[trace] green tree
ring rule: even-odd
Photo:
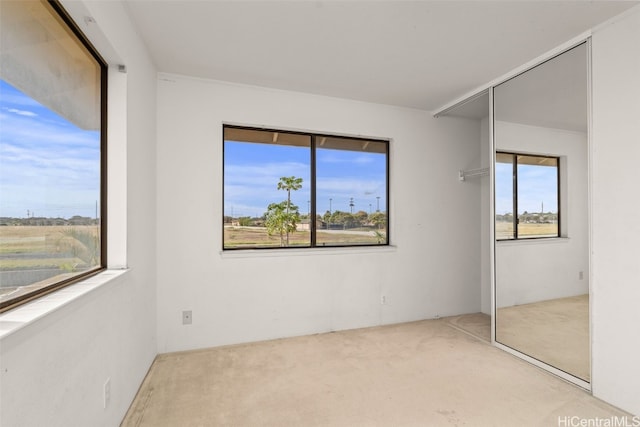
[[[245,217],[240,217],[238,218],[238,222],[240,226],[250,226],[251,224],[251,217],[247,217],[249,216]]]
[[[341,210],[335,210],[331,215],[330,219],[332,224],[342,224],[344,225],[346,221],[346,217],[348,213],[340,211]]]
[[[349,213],[345,213],[344,218],[344,228],[354,228],[358,226],[357,220],[354,214]]]
[[[295,232],[300,218],[297,206],[287,201],[284,201],[279,203],[272,203],[268,206],[268,210],[265,215],[266,218],[265,223],[266,228],[269,235],[278,234],[280,238],[280,245],[283,247],[289,245],[289,233]]]
[[[281,177],[277,185],[277,190],[283,190],[287,191],[286,212],[286,216],[288,217],[291,211],[291,191],[296,191],[302,187],[303,179],[293,176],[289,177]],[[289,244],[289,231],[286,232],[286,246],[290,245]],[[292,231],[293,233],[295,230],[295,226]],[[298,220],[295,222],[299,221],[299,213],[298,216]]]
[[[272,203],[268,206],[268,210],[265,214],[265,224],[268,234],[272,235],[277,233],[280,237],[281,246],[289,246],[289,234],[296,231],[298,222],[300,221],[299,207],[291,203],[291,192],[302,188],[302,178],[292,177],[281,177],[277,185],[277,189],[287,191],[287,200],[280,203]]]
[[[367,223],[369,215],[365,211],[361,210],[353,214],[353,216],[356,223],[356,226],[361,226],[366,223]]]
[[[370,215],[369,219],[372,223],[376,225],[379,230],[385,226],[386,226],[387,218],[386,214],[382,212],[375,212]]]

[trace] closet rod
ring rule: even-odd
[[[459,172],[459,178],[460,182],[463,182],[468,178],[487,176],[489,175],[489,168],[487,167],[488,168],[483,168],[473,169],[465,171],[461,170]]]

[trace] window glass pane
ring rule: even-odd
[[[518,238],[545,237],[558,237],[558,159],[549,157],[529,156],[518,155],[518,216],[519,220],[518,227]]]
[[[224,249],[230,249],[248,247],[291,247],[310,246],[309,214],[310,210],[310,157],[311,137],[307,135],[226,127],[224,131]]]
[[[495,178],[495,213],[496,217],[495,228],[496,240],[515,239],[514,230],[514,221],[513,212],[514,208],[513,191],[513,165],[514,155],[505,153],[496,153]]]
[[[4,305],[48,286],[102,267],[101,244],[101,80],[102,66],[46,2],[0,2],[2,59],[0,70],[0,205],[0,303]]]
[[[387,206],[387,143],[378,141],[322,137],[318,136],[316,140],[316,209],[318,216],[318,227],[316,241],[316,246],[363,245],[387,244],[387,227],[388,223]]]

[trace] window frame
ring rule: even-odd
[[[518,152],[496,150],[496,164],[498,155],[507,155],[512,156],[512,197],[513,219],[513,237],[509,238],[496,238],[496,241],[501,242],[524,241],[547,239],[556,239],[562,237],[562,223],[561,190],[561,157],[545,154],[522,153]],[[558,212],[557,213],[557,234],[553,236],[534,236],[521,237],[518,231],[519,227],[518,200],[518,156],[535,157],[539,158],[552,159],[556,160],[556,192]]]
[[[267,250],[293,250],[326,249],[387,247],[391,245],[390,220],[389,208],[390,204],[390,139],[365,137],[359,137],[317,132],[296,131],[266,127],[257,127],[223,123],[222,128],[222,198],[221,243],[223,252]],[[225,247],[224,227],[225,191],[225,133],[225,129],[234,129],[306,136],[310,137],[310,200],[309,219],[310,237],[308,246],[259,246]],[[316,166],[316,142],[322,138],[336,138],[355,141],[373,141],[385,144],[385,191],[386,237],[385,243],[372,244],[364,243],[359,244],[317,245],[317,221],[311,219],[317,217],[316,177],[317,173]]]
[[[59,0],[46,0],[46,3],[82,45],[96,62],[100,71],[100,159],[99,163],[100,189],[100,265],[94,267],[67,279],[61,280],[4,301],[0,302],[0,313],[16,308],[31,301],[96,275],[107,269],[107,189],[107,134],[108,124],[107,109],[108,103],[107,99],[108,87],[108,64],[69,14],[60,3]]]

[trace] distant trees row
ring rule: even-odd
[[[384,228],[387,223],[387,215],[383,212],[376,212],[369,214],[364,211],[359,211],[352,214],[338,210],[333,212],[326,211],[324,215],[316,215],[316,219],[322,221],[326,224],[334,224],[344,226],[344,228],[352,228],[374,226],[377,228]],[[224,223],[229,224],[235,223],[240,226],[264,226],[267,216],[266,214],[261,217],[252,217],[246,216],[235,218],[228,216],[224,216]],[[308,219],[308,215],[299,215],[300,220]]]
[[[525,223],[557,223],[558,219],[558,214],[553,212],[541,213],[530,213],[526,211],[518,216],[518,221]],[[504,214],[496,214],[496,221],[501,222],[513,222],[513,213],[508,213]]]
[[[346,228],[353,228],[372,225],[382,229],[386,224],[387,220],[387,215],[382,212],[377,212],[369,214],[366,212],[361,210],[355,213],[344,212],[339,210],[332,212],[326,211],[321,219],[328,224],[338,224],[342,225]]]
[[[100,219],[78,216],[74,216],[68,219],[62,218],[33,217],[25,218],[0,217],[0,225],[9,226],[64,226],[87,225],[95,225],[99,224]]]

